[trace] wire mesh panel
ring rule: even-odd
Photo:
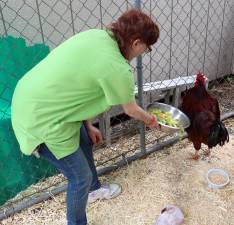
[[[150,13],[160,25],[160,39],[154,46],[153,50],[150,56],[144,56],[144,81],[147,82],[157,80],[171,79],[180,76],[186,76],[194,74],[198,71],[203,71],[207,77],[211,80],[223,75],[232,73],[233,56],[231,56],[233,51],[233,3],[230,1],[197,1],[173,0],[171,1],[142,1],[142,8]],[[228,42],[230,47],[228,50],[225,46]],[[227,71],[222,71],[224,67]],[[225,57],[223,52],[225,50]]]
[[[16,83],[24,74],[39,62],[52,50],[61,43],[73,35],[82,31],[93,28],[99,28],[103,29],[133,5],[136,1],[121,0],[117,1],[99,0],[53,0],[49,1],[43,0],[0,0],[0,124],[1,128],[0,145],[2,156],[0,164],[1,171],[12,168],[4,174],[4,180],[12,184],[14,175],[14,189],[6,189],[6,184],[1,184],[0,192],[5,193],[5,197],[0,202],[2,204],[32,184],[35,184],[11,201],[6,207],[11,207],[13,203],[24,199],[50,187],[57,185],[65,180],[61,175],[50,178],[48,183],[37,183],[39,180],[58,173],[45,162],[34,157],[26,157],[21,154],[11,126],[11,115],[10,110],[11,100]],[[234,63],[234,2],[230,0],[188,0],[175,0],[165,1],[141,0],[140,2],[142,10],[148,13],[160,25],[160,37],[150,53],[142,56],[142,67],[143,77],[144,105],[157,100],[161,100],[174,94],[176,88],[187,84],[192,85],[191,76],[201,71],[208,77],[210,81],[218,79],[216,85],[225,80],[226,93],[230,93],[233,83]],[[156,134],[152,137],[147,130],[144,140],[134,135],[139,133],[138,122],[125,115],[120,107],[113,107],[110,112],[104,114],[101,119],[102,123],[96,118],[97,123],[102,127],[107,142],[116,144],[105,148],[98,146],[95,152],[95,159],[100,169],[113,166],[117,161],[122,162],[117,165],[123,165],[128,157],[135,157],[140,151],[141,141],[145,141],[148,146],[172,137],[162,134]],[[131,61],[137,91],[137,77],[136,60]],[[233,107],[231,98],[224,104],[226,109]],[[136,93],[136,99],[138,99],[141,93]],[[5,210],[6,205],[0,209]],[[33,170],[29,173],[29,168]]]

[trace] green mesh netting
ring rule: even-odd
[[[29,70],[46,56],[49,52],[49,48],[43,44],[36,44],[33,46],[26,46],[25,40],[22,38],[17,38],[8,36],[0,38],[0,160],[0,201],[0,205],[8,200],[27,187],[41,179],[57,173],[54,167],[50,166],[45,160],[35,158],[34,156],[25,156],[21,153],[16,139],[12,130],[11,121],[10,109],[12,96],[16,85],[19,79]]]

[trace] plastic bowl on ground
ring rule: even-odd
[[[156,102],[148,105],[146,109],[148,110],[146,111],[150,111],[154,109],[157,109],[163,112],[169,112],[174,120],[178,121],[178,125],[179,123],[181,127],[175,127],[163,124],[164,123],[158,122],[161,126],[161,130],[166,132],[170,132],[171,133],[179,131],[182,128],[185,129],[189,127],[190,125],[190,119],[180,110],[179,109],[167,104],[163,103]]]
[[[230,181],[228,173],[223,170],[219,168],[214,168],[210,169],[207,173],[206,178],[208,183],[208,187],[215,189],[220,189],[226,186]],[[220,177],[222,182],[218,182],[217,180],[216,181],[212,180],[212,175],[213,176],[216,176],[216,180],[217,179],[220,179]],[[215,177],[213,178],[214,179]]]

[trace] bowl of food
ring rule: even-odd
[[[155,103],[149,104],[147,107],[147,111],[156,116],[159,124],[161,125],[161,130],[167,132],[175,132],[179,131],[183,132],[185,128],[189,127],[190,125],[190,119],[181,111],[179,109],[167,104],[156,102]]]
[[[229,175],[223,170],[219,168],[211,168],[207,173],[206,177],[208,184],[209,187],[215,189],[219,189],[224,187],[230,182]]]

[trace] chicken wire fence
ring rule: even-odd
[[[12,95],[17,81],[29,70],[41,60],[54,48],[74,34],[90,28],[102,28],[118,18],[123,12],[132,7],[140,7],[153,18],[157,21],[160,27],[160,37],[150,54],[140,57],[135,61],[131,62],[136,83],[136,99],[143,108],[149,103],[156,101],[164,101],[178,106],[181,94],[185,88],[193,84],[195,74],[200,70],[205,74],[216,88],[222,83],[229,91],[224,91],[226,101],[224,111],[232,110],[234,99],[231,95],[234,84],[233,80],[234,64],[234,2],[230,0],[215,0],[211,1],[201,0],[172,0],[168,1],[162,0],[155,1],[147,0],[141,1],[73,0],[53,0],[49,1],[41,0],[0,0],[0,127],[1,160],[0,189],[1,194],[0,201],[1,206],[0,219],[1,219],[23,208],[49,197],[66,189],[66,182],[62,175],[58,175],[56,170],[44,161],[33,156],[27,157],[21,154],[12,130],[10,108]],[[176,135],[172,136],[155,132],[153,136],[142,124],[132,120],[123,113],[121,107],[116,107],[94,119],[94,123],[102,130],[106,146],[99,146],[95,148],[95,158],[99,173],[102,174],[127,163],[162,147],[164,143],[170,144],[178,139]]]

